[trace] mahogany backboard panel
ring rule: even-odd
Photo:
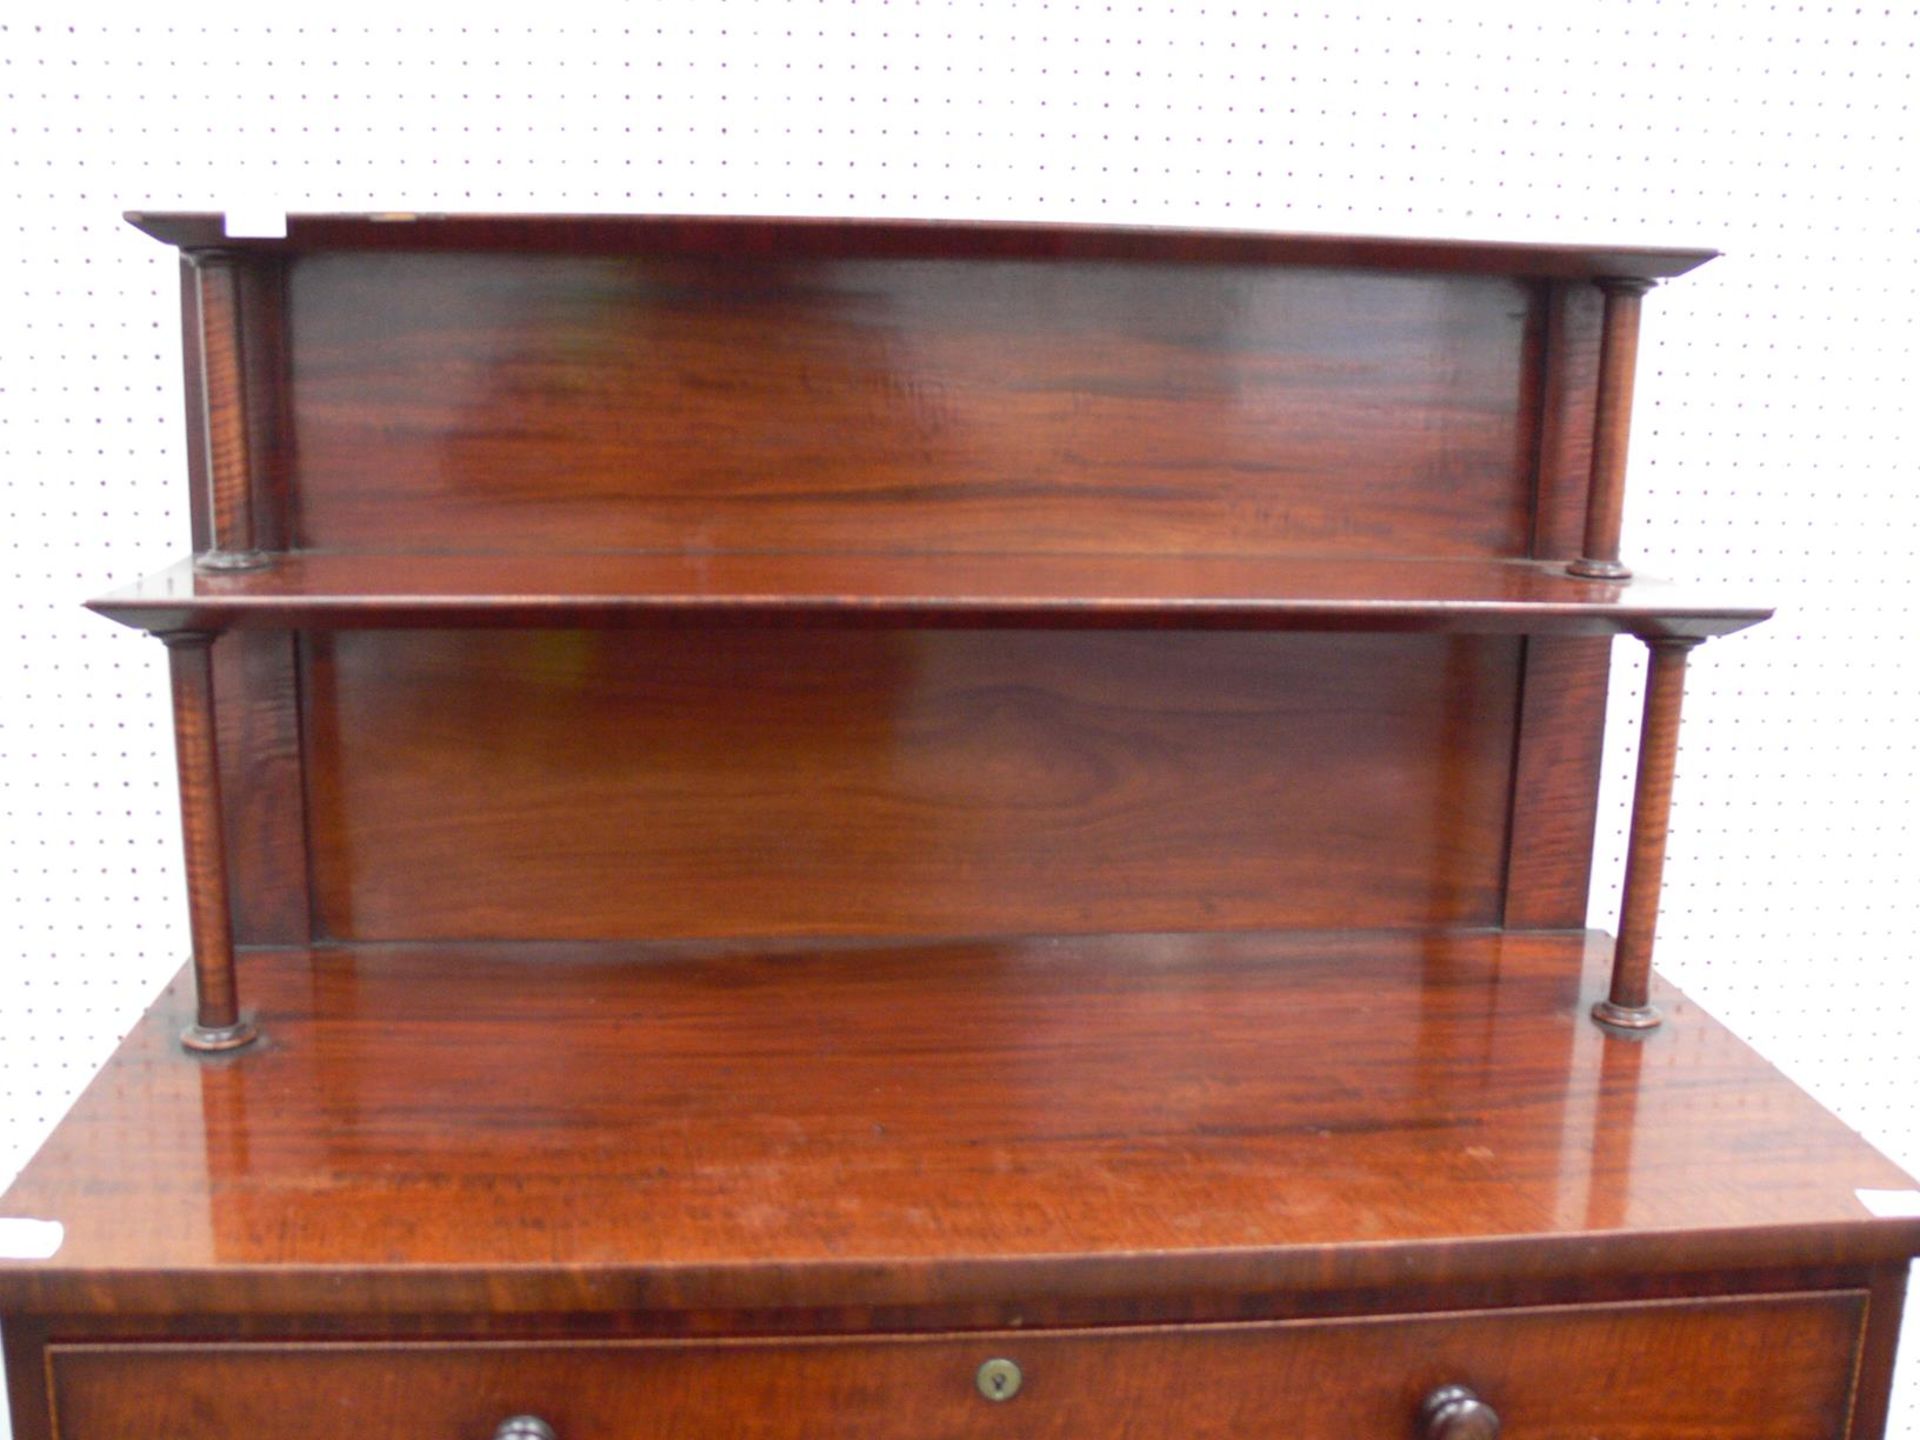
[[[213,650],[222,795],[236,944],[304,944],[311,936],[303,748],[299,732],[297,640],[286,632],[265,630],[224,635]]]
[[[305,637],[304,697],[315,915],[319,934],[341,939],[508,939],[1457,925],[1500,923],[1521,656],[1519,638],[730,628],[715,630],[316,633]]]
[[[1064,551],[1524,555],[1531,537],[1547,307],[1545,282],[1505,277],[1157,263],[320,253],[289,261],[286,335],[296,544],[316,548]]]

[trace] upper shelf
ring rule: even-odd
[[[769,259],[1044,259],[1227,265],[1291,265],[1587,279],[1615,277],[1654,280],[1681,275],[1718,255],[1710,249],[1568,245],[1155,228],[930,221],[616,215],[337,214],[288,216],[285,237],[229,237],[222,213],[127,213],[127,221],[163,242],[189,249],[238,249],[276,253],[351,250],[488,251],[755,257]]]
[[[153,632],[258,628],[532,627],[601,628],[686,623],[1072,628],[1132,628],[1499,633],[1702,638],[1730,633],[1769,618],[1771,609],[1644,578],[1617,584],[1571,579],[1559,562],[1480,559],[1350,559],[1223,556],[736,553],[439,554],[288,552],[254,571],[200,573],[187,561],[88,604],[109,618]]]

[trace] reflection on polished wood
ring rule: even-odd
[[[1512,555],[1524,547],[1529,524],[1540,289],[1516,278],[1162,264],[1115,266],[1040,255],[992,262],[652,256],[337,254],[295,257],[288,281],[298,547],[359,550],[462,548],[544,554],[591,549],[973,552]]]
[[[786,945],[353,947],[250,954],[246,976],[273,1042],[245,1059],[207,1065],[172,1044],[188,988],[177,984],[3,1201],[6,1212],[61,1219],[69,1238],[54,1261],[0,1267],[7,1306],[85,1311],[676,1310],[800,1307],[1121,1305],[1175,1310],[1195,1297],[1521,1282],[1580,1276],[1636,1283],[1663,1269],[1859,1265],[1911,1253],[1920,1221],[1869,1221],[1853,1190],[1913,1183],[1715,1023],[1665,990],[1672,1025],[1642,1040],[1608,1036],[1583,1015],[1606,984],[1607,938],[1377,932]],[[184,1126],[205,1134],[198,1151],[178,1144]]]
[[[1499,913],[1521,647],[1511,637],[1204,635],[730,629],[621,632],[352,632],[309,636],[304,676],[314,922],[328,939],[649,939],[737,935],[914,935],[1131,930],[1493,924]]]
[[[1053,1436],[1115,1434],[1569,1440],[1878,1440],[1915,1221],[1873,1219],[1856,1192],[1913,1183],[1647,969],[1673,732],[1650,723],[1617,1001],[1663,1006],[1667,1027],[1631,1036],[1591,1024],[1612,946],[1585,923],[1611,636],[1636,635],[1664,653],[1762,620],[1764,606],[1653,581],[1570,578],[1568,560],[1616,573],[1637,283],[1690,270],[1707,252],[1024,226],[630,217],[295,217],[284,240],[224,242],[217,216],[135,217],[188,250],[231,249],[189,279],[188,400],[196,544],[252,533],[270,560],[246,575],[168,570],[95,607],[160,635],[225,635],[192,669],[210,748],[186,773],[202,789],[195,904],[230,912],[242,986],[267,1038],[240,1055],[187,1057],[172,1039],[193,1008],[183,973],[0,1204],[65,1226],[52,1259],[0,1263],[6,1361],[20,1440],[371,1435]],[[214,966],[201,998],[229,1014],[233,975]],[[1014,1396],[978,1384],[993,1359],[1023,1377]]]

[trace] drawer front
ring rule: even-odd
[[[1422,1402],[1439,1386],[1467,1385],[1495,1409],[1509,1436],[1563,1440],[1838,1440],[1843,1435],[1865,1297],[1847,1293],[1352,1320],[1075,1332],[1001,1332],[959,1336],[714,1342],[58,1344],[48,1350],[56,1433],[65,1440],[341,1440],[341,1436],[489,1440],[508,1416],[537,1415],[563,1440],[663,1437],[983,1437],[1304,1437],[1308,1440],[1417,1440]],[[1018,1366],[1017,1394],[991,1401],[980,1392],[980,1367],[991,1359]]]

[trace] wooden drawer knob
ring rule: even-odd
[[[516,1415],[503,1420],[494,1433],[494,1440],[557,1440],[556,1432],[546,1421],[534,1415]]]
[[[1422,1406],[1419,1433],[1422,1440],[1497,1440],[1501,1426],[1497,1412],[1466,1386],[1450,1385],[1438,1388],[1428,1395]]]

